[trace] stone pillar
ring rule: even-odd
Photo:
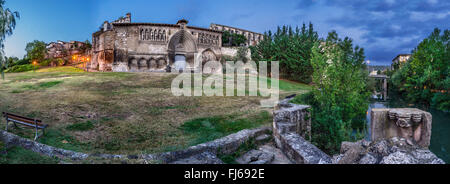
[[[293,104],[288,102],[293,99],[286,99],[279,103],[278,108],[274,112],[273,133],[276,145],[291,161],[297,164],[331,164],[331,158],[325,153],[309,142],[307,141],[311,139],[311,122],[309,110],[310,106]]]
[[[383,81],[383,92],[384,98],[383,96],[384,100],[387,100],[388,90],[387,78],[386,77]]]

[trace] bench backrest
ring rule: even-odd
[[[34,125],[35,123],[35,121],[38,126],[45,126],[43,125],[41,120],[37,120],[25,117],[9,113],[3,112],[3,116],[6,118],[11,119],[22,122]]]

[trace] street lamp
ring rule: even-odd
[[[33,71],[35,72],[37,64],[37,61],[35,59],[32,63],[33,67]]]

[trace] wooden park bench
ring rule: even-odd
[[[45,134],[45,130],[48,126],[49,125],[43,124],[41,120],[34,119],[21,116],[12,114],[10,113],[3,112],[3,117],[5,117],[6,121],[6,131],[8,131],[8,126],[9,122],[13,122],[15,127],[17,127],[17,124],[23,125],[23,126],[36,129],[35,130],[35,136],[34,141],[35,141],[40,137]],[[42,134],[38,134],[38,130],[42,130]]]

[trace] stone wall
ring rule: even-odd
[[[208,158],[203,155],[205,155],[213,157],[213,161],[217,160],[217,154],[230,154],[235,152],[239,149],[240,145],[252,139],[270,132],[270,127],[264,127],[251,130],[246,129],[231,135],[209,142],[190,147],[184,150],[162,153],[151,154],[131,155],[96,154],[81,153],[62,149],[39,143],[29,139],[26,139],[8,132],[0,130],[0,140],[7,146],[18,146],[37,153],[51,157],[57,157],[63,159],[68,159],[76,161],[103,159],[113,159],[125,161],[128,160],[142,160],[142,163],[186,163],[179,160],[188,160],[192,161],[193,158],[201,159]],[[211,160],[201,160],[193,163],[202,163],[206,164],[217,163],[221,162],[211,162]]]
[[[221,50],[221,54],[224,56],[228,56],[232,57],[236,56],[238,51],[239,47],[222,47]],[[251,53],[250,49],[248,49],[247,54],[247,56],[246,56],[248,60],[251,60]]]
[[[286,155],[292,161],[298,164],[331,164],[331,157],[326,154],[315,146],[308,142],[305,138],[309,140],[311,139],[311,122],[309,108],[311,107],[304,105],[297,105],[288,102],[292,99],[287,99],[280,102],[277,108],[279,109],[274,112],[273,135],[277,145]]]
[[[209,61],[220,61],[223,55],[236,57],[237,48],[222,47],[222,36],[223,32],[215,29],[191,26],[187,26],[188,20],[181,20],[176,24],[150,23],[139,23],[131,22],[131,14],[127,14],[127,16],[111,23],[105,21],[103,29],[93,34],[93,56],[90,65],[90,70],[125,72],[164,72],[171,68],[175,70],[175,56],[180,55],[185,56],[185,61],[190,67],[184,69],[189,70],[197,71],[200,66],[194,66],[194,58],[200,58],[199,63],[203,64]],[[245,35],[254,41],[258,41],[262,40],[263,35],[246,31]],[[250,61],[251,55],[249,50],[247,57]]]

